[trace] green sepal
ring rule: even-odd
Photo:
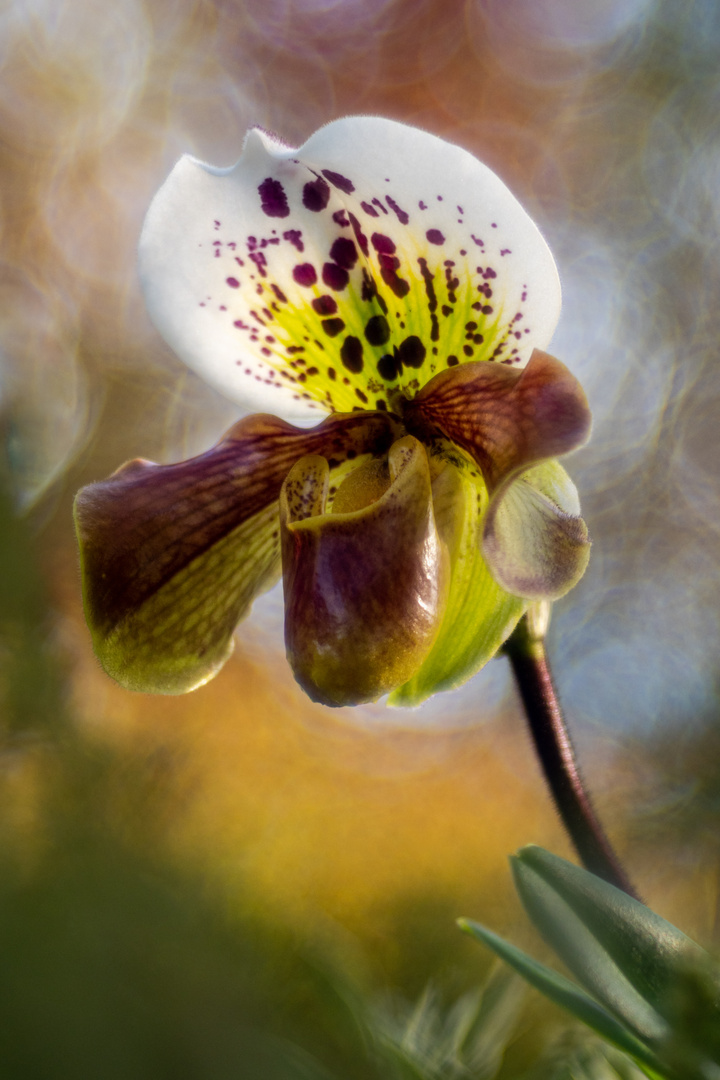
[[[650,1049],[620,1022],[580,988],[563,976],[537,961],[498,935],[474,921],[469,919],[460,919],[457,924],[465,932],[487,946],[548,998],[588,1026],[604,1039],[630,1056],[652,1080],[680,1080],[674,1073],[668,1072]]]
[[[488,502],[487,490],[479,471],[468,466],[455,456],[455,463],[448,462],[433,484],[433,498],[438,528],[450,551],[451,579],[446,611],[437,639],[429,655],[414,676],[391,694],[387,703],[397,706],[416,706],[435,693],[460,686],[492,658],[512,631],[527,607],[528,600],[508,594],[492,577],[480,549],[480,523]]]

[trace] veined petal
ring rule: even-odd
[[[535,462],[565,454],[582,445],[590,435],[591,416],[586,397],[578,381],[558,359],[535,349],[525,370],[518,370],[502,365],[472,364],[436,375],[404,409],[407,429],[422,437],[444,436],[469,453],[480,467],[491,494],[512,476]]]
[[[434,524],[429,464],[423,446],[409,435],[395,443],[389,452],[389,487],[377,500],[352,512],[326,513],[327,465],[321,456],[305,457],[295,465],[282,488],[281,507],[286,646],[295,677],[312,699],[334,707],[374,700],[409,678],[425,659],[434,642],[446,602],[448,579],[448,555]]]
[[[363,455],[386,451],[397,431],[391,417],[377,412],[331,417],[312,430],[298,429],[272,416],[257,415],[243,419],[210,451],[181,464],[160,466],[141,461],[130,462],[106,480],[86,487],[76,496],[75,513],[81,556],[85,610],[97,655],[108,673],[129,689],[180,694],[204,683],[216,673],[232,651],[232,633],[256,596],[271,585],[278,575],[280,546],[277,501],[283,481],[297,458],[309,453],[323,453],[334,472],[343,472],[343,462],[364,460]]]
[[[332,411],[384,407],[399,395],[411,396],[437,372],[469,360],[495,359],[522,366],[533,349],[550,341],[560,310],[560,289],[554,261],[537,228],[499,178],[466,151],[418,129],[375,117],[348,117],[321,128],[298,150],[255,128],[248,134],[239,162],[228,169],[216,169],[187,156],[178,163],[149,209],[140,244],[140,269],[150,316],[175,352],[218,390],[249,408],[270,409],[288,416],[311,415],[320,407]]]
[[[579,500],[575,486],[559,463],[551,460],[531,468],[497,492],[488,509],[483,526],[482,551],[496,581],[509,592],[530,600],[555,600],[564,595],[580,580],[587,566],[591,549],[587,528],[580,514]]]
[[[391,694],[389,705],[416,706],[436,692],[455,688],[463,684],[492,658],[510,634],[527,607],[527,601],[504,590],[492,576],[479,545],[480,524],[488,504],[487,489],[481,476],[460,462],[448,462],[433,483],[433,501],[438,531],[448,547],[451,567],[451,580],[446,610],[438,636],[427,658],[411,679]]]

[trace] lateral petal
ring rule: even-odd
[[[210,451],[180,464],[161,466],[142,461],[129,462],[105,481],[85,487],[76,497],[75,516],[81,555],[85,611],[97,656],[109,674],[127,688],[149,692],[182,693],[203,684],[217,672],[231,653],[233,630],[258,594],[271,586],[278,576],[280,547],[277,501],[285,477],[299,456],[319,451],[327,457],[335,473],[343,473],[343,463],[387,450],[397,430],[390,417],[376,412],[331,417],[312,430],[298,429],[272,416],[258,415],[243,419]]]
[[[590,435],[591,416],[586,397],[578,381],[558,359],[535,349],[525,370],[519,370],[497,364],[472,363],[438,374],[404,408],[407,429],[424,438],[445,437],[468,452],[480,467],[491,494],[510,477],[536,462],[565,454],[582,445]]]
[[[533,348],[548,344],[560,311],[560,287],[553,257],[533,222],[499,178],[466,151],[420,130],[377,117],[348,117],[326,125],[297,150],[257,128],[248,133],[239,162],[221,170],[184,156],[156,196],[147,215],[140,242],[140,271],[149,313],[174,352],[221,392],[248,408],[268,409],[291,417],[389,404],[393,395],[411,396],[438,371],[469,360],[501,359],[522,367]]]
[[[312,699],[334,707],[374,700],[408,679],[424,661],[436,637],[446,602],[449,573],[447,550],[437,534],[432,506],[430,472],[425,449],[410,435],[395,443],[389,452],[389,489],[364,508],[345,513],[326,513],[327,467],[319,457],[307,457],[298,462],[285,481],[281,496],[282,553],[285,600],[285,633],[288,658],[298,682]]]
[[[555,600],[566,594],[581,579],[589,560],[590,542],[586,525],[581,516],[576,488],[561,465],[555,461],[548,461],[529,469],[498,492],[488,508],[483,527],[482,552],[495,579],[509,593],[531,600]]]

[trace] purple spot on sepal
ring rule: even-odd
[[[292,276],[296,283],[302,286],[309,287],[315,284],[317,280],[317,273],[311,263],[297,264],[293,269]]]
[[[373,278],[368,273],[364,267],[362,273],[362,282],[361,297],[364,302],[370,302],[376,299],[383,312],[387,312],[387,306],[383,298],[378,292],[376,284]]]
[[[352,214],[349,214],[350,220],[356,240],[363,254],[366,256],[368,255],[368,241],[366,236],[363,232],[361,227],[356,217]]]
[[[311,306],[316,313],[322,316],[326,316],[334,314],[337,310],[337,305],[335,300],[330,296],[326,294],[312,300]]]
[[[292,229],[283,232],[283,239],[290,243],[300,252],[304,252],[304,245],[301,238],[302,234],[300,230]]]
[[[426,238],[430,244],[440,245],[445,242],[445,238],[442,232],[437,229],[431,229],[426,231]]]
[[[334,222],[342,227],[347,227],[350,223],[348,220],[346,213],[344,209],[339,210],[334,212],[332,218]]]
[[[257,188],[261,199],[261,208],[267,216],[280,218],[289,216],[290,211],[285,190],[280,182],[268,176]]]
[[[345,329],[345,322],[340,318],[330,318],[322,320],[321,325],[324,332],[330,337],[335,337]]]
[[[235,289],[240,287],[240,282],[234,277],[228,277],[226,280],[226,284],[230,286],[231,288]]]
[[[372,203],[380,209],[383,214],[387,215],[388,211],[382,202],[376,197],[372,198]]]
[[[377,315],[370,318],[365,328],[365,336],[368,343],[374,346],[380,346],[385,344],[390,338],[390,328],[387,319],[382,315]]]
[[[324,284],[336,291],[341,291],[347,286],[349,279],[348,271],[334,263],[327,262],[323,265],[322,274],[322,279]]]
[[[339,266],[346,270],[350,270],[355,266],[358,257],[357,250],[353,241],[345,237],[339,237],[334,241],[330,250],[330,258]]]
[[[402,299],[410,291],[410,287],[407,281],[398,276],[397,271],[400,266],[400,261],[397,257],[380,253],[378,259],[380,267],[381,276],[386,285],[388,285],[396,296]]]
[[[409,215],[403,210],[402,210],[391,196],[387,196],[386,200],[388,204],[395,213],[402,225],[407,225],[409,222]]]
[[[319,177],[315,180],[304,184],[302,200],[304,207],[313,212],[320,212],[327,206],[330,196],[330,188],[326,181]]]
[[[364,212],[370,216],[376,218],[379,216],[377,211],[372,205],[367,202],[361,202],[361,206]]]
[[[399,359],[404,366],[415,368],[419,368],[425,359],[426,351],[425,345],[417,335],[411,335],[400,344],[398,351]]]
[[[389,382],[395,381],[399,377],[401,370],[401,366],[395,355],[388,353],[381,357],[377,364],[377,370],[380,376],[385,380]]]
[[[347,194],[352,193],[355,189],[354,184],[348,179],[341,174],[330,170],[322,170],[323,174],[330,183]]]
[[[343,343],[340,350],[340,354],[342,362],[346,369],[353,373],[358,373],[362,371],[363,367],[363,349],[361,341],[356,337],[351,335],[346,338]]]
[[[430,313],[434,313],[437,308],[437,299],[434,286],[433,273],[429,270],[426,258],[420,257],[418,261],[425,286],[426,293],[428,301],[428,308]]]
[[[377,252],[383,254],[395,254],[396,246],[392,239],[380,233],[373,233],[371,237],[371,243]]]
[[[425,201],[420,200],[418,204],[419,208],[419,209],[423,210],[427,209],[427,205],[423,202]]]
[[[266,269],[267,263],[266,257],[263,253],[258,251],[259,252],[254,252],[249,255],[250,260],[253,261],[256,266],[261,277],[266,277],[267,275]],[[258,291],[262,291],[260,288]]]

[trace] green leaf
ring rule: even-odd
[[[669,1035],[668,1021],[672,1019],[672,991],[682,973],[692,964],[712,964],[707,954],[675,927],[636,900],[590,873],[536,846],[528,846],[510,860],[517,889],[528,914],[540,932],[586,989],[652,1045],[663,1043]]]
[[[516,1034],[526,989],[515,973],[499,964],[483,987],[465,994],[453,1002],[447,1003],[432,985],[428,985],[417,1003],[410,1003],[393,994],[384,996],[369,1016],[368,1031],[371,1041],[381,1050],[383,1062],[395,1067],[403,1080],[459,1080],[472,1077],[489,1079],[498,1075],[506,1050]],[[387,1075],[396,1076],[392,1068]]]
[[[527,981],[555,1003],[568,1011],[602,1037],[629,1055],[648,1072],[648,1076],[671,1077],[671,1073],[666,1072],[654,1054],[622,1024],[582,990],[565,977],[540,963],[485,927],[470,919],[461,919],[457,921],[461,929],[487,946],[523,976]]]

